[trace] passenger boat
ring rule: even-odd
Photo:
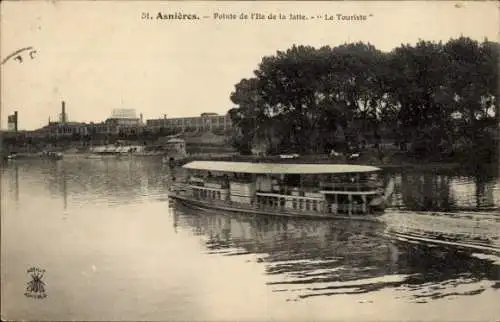
[[[342,164],[313,164],[267,163],[213,161],[193,161],[182,166],[187,172],[186,179],[172,185],[170,193],[171,198],[185,205],[197,208],[280,216],[375,220],[383,213],[387,199],[392,191],[391,184],[384,185],[380,168],[369,166]]]

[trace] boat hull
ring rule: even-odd
[[[319,219],[344,220],[368,221],[373,222],[382,222],[379,217],[383,213],[372,215],[338,215],[324,213],[310,212],[291,212],[277,209],[275,210],[268,210],[243,208],[231,205],[208,202],[199,200],[195,200],[191,198],[174,193],[168,196],[169,198],[181,204],[190,208],[194,208],[200,210],[217,210],[236,213],[240,213],[252,215],[275,216],[284,217]]]

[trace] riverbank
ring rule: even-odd
[[[475,170],[480,169],[487,169],[498,170],[499,165],[495,162],[486,162],[479,164],[475,164],[449,158],[438,161],[417,159],[401,153],[393,156],[387,156],[383,158],[378,158],[372,153],[361,153],[357,159],[349,159],[344,156],[330,156],[325,154],[305,155],[294,158],[283,158],[279,156],[269,156],[241,155],[234,153],[194,153],[182,160],[181,165],[195,160],[210,161],[230,161],[268,163],[279,163],[328,164],[338,164],[369,165],[375,166],[388,171],[395,171],[408,170],[433,172],[438,171],[442,172],[446,171],[458,172]],[[63,152],[65,158],[81,158],[88,155],[89,151],[76,151],[73,149]],[[25,159],[40,159],[40,153],[23,153],[18,155]],[[2,160],[6,160],[8,155],[2,155]]]

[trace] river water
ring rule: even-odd
[[[197,321],[409,320],[482,320],[494,320],[500,318],[500,251],[410,240],[389,234],[384,224],[339,221],[301,220],[200,212],[168,203],[167,192],[172,175],[170,169],[157,160],[146,159],[124,160],[90,160],[68,159],[55,162],[35,160],[17,161],[4,166],[1,173],[2,203],[1,232],[2,320],[167,320]],[[478,175],[392,171],[386,174],[395,180],[391,216],[398,219],[406,213],[424,221],[429,211],[468,214],[479,211],[482,217],[500,218],[500,180],[492,174],[482,173]],[[26,295],[32,267],[43,269],[44,298],[34,298]],[[498,226],[487,225],[490,230]]]

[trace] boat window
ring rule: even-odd
[[[318,204],[317,206],[317,200],[313,200],[313,210],[315,211],[319,210],[317,208]]]
[[[298,174],[287,174],[284,179],[284,184],[288,186],[300,186],[300,175]]]
[[[311,175],[305,174],[307,175],[302,175],[302,185],[305,187],[313,187],[317,185],[317,180],[316,182],[315,178],[316,180],[315,175]]]

